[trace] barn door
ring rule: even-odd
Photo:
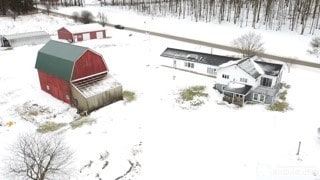
[[[83,40],[90,40],[90,33],[84,33],[83,36]]]

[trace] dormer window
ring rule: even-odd
[[[262,86],[271,87],[272,83],[272,79],[263,77],[261,77],[260,84]]]

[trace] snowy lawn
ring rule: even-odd
[[[120,101],[91,113],[84,123],[74,128],[71,123],[80,118],[75,109],[41,91],[35,66],[37,52],[43,45],[19,47],[8,51],[0,51],[0,135],[0,158],[8,157],[7,147],[14,142],[18,134],[24,132],[35,132],[37,128],[47,122],[64,123],[64,126],[55,131],[63,134],[71,148],[75,151],[76,160],[72,179],[115,179],[126,174],[122,179],[171,179],[315,179],[320,177],[320,148],[316,130],[320,125],[318,114],[320,98],[314,92],[320,92],[320,70],[295,66],[290,67],[290,74],[286,69],[283,79],[290,87],[287,91],[286,100],[292,109],[285,112],[276,112],[267,110],[267,106],[259,104],[240,107],[222,102],[222,96],[212,89],[216,79],[163,67],[160,54],[167,47],[178,47],[207,52],[210,48],[183,43],[111,28],[106,28],[109,38],[82,42],[76,44],[89,47],[103,55],[112,75],[123,85],[123,89],[136,95],[132,102]],[[187,89],[194,86],[205,87],[202,93],[208,94],[202,104],[194,108],[189,108],[177,101],[182,90]],[[68,20],[55,17],[47,17],[43,15],[25,17],[32,24],[43,24],[52,35],[59,25],[73,23]],[[7,18],[1,18],[0,30],[7,24],[13,23],[11,32],[20,32],[22,21],[13,22]],[[296,156],[299,140],[301,144],[300,156]],[[226,51],[214,50],[215,52],[226,56]],[[10,127],[6,125],[9,121],[14,122]]]

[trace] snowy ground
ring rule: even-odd
[[[98,13],[104,13],[107,17],[109,23],[114,24],[121,24],[127,27],[133,27],[155,32],[165,33],[214,43],[226,45],[232,45],[232,41],[242,35],[251,31],[261,35],[264,43],[265,53],[308,61],[316,62],[320,63],[320,59],[307,53],[307,50],[311,49],[310,44],[312,37],[319,36],[320,31],[316,31],[314,35],[306,33],[303,35],[299,35],[299,32],[291,31],[287,28],[283,27],[281,31],[266,30],[263,25],[259,26],[258,24],[257,29],[250,28],[250,26],[241,28],[237,25],[231,23],[223,22],[219,24],[216,22],[207,23],[203,22],[195,22],[188,19],[178,19],[174,17],[145,16],[141,14],[136,14],[134,11],[121,9],[116,7],[101,7],[96,5],[97,1],[93,0],[91,1],[87,1],[85,8],[81,7],[75,7],[69,8],[61,7],[56,11],[71,15],[74,12],[80,12],[85,9],[91,12],[97,18]],[[210,52],[210,50],[205,50],[206,52]]]
[[[103,179],[114,179],[126,173],[130,166],[129,161],[134,163],[134,170],[123,179],[171,179],[278,179],[320,179],[320,148],[316,130],[320,125],[317,111],[320,98],[312,93],[320,91],[319,83],[320,71],[316,69],[292,66],[289,73],[285,71],[283,81],[290,85],[287,98],[292,110],[282,113],[268,111],[264,105],[247,105],[241,108],[231,105],[222,104],[220,95],[212,89],[215,79],[162,67],[160,54],[167,46],[208,52],[210,48],[183,43],[111,28],[107,28],[109,38],[78,43],[78,45],[87,46],[102,54],[113,76],[123,84],[124,90],[134,91],[138,97],[135,101],[128,103],[120,101],[91,113],[89,117],[95,120],[93,124],[74,129],[69,126],[64,127],[62,131],[68,143],[76,153],[75,171],[72,179],[96,179],[97,174]],[[7,148],[20,132],[35,131],[38,125],[47,121],[62,122],[70,122],[77,118],[76,110],[46,94],[40,90],[37,73],[34,68],[37,52],[43,45],[19,47],[8,51],[0,51],[0,124],[0,159],[8,155]],[[20,17],[14,22],[7,18],[1,18],[0,33],[18,32],[23,31],[21,24],[24,18],[28,20],[32,31],[35,24],[53,34],[63,24],[69,24],[73,21],[56,17],[47,17],[43,15],[34,16]],[[204,105],[194,109],[183,108],[177,101],[179,90],[193,85],[204,85],[209,96]],[[34,107],[41,107],[48,110],[35,116],[24,116]],[[108,152],[109,165],[102,170],[104,162],[99,159],[100,155]],[[299,140],[302,144],[300,154],[296,155]],[[296,35],[291,37],[293,42],[303,36]],[[9,120],[16,123],[10,127],[5,125]],[[91,161],[93,162],[90,168],[82,168]],[[218,54],[227,54],[227,52],[214,50]],[[294,45],[291,52],[300,52],[296,50]],[[7,24],[13,24],[8,29]]]

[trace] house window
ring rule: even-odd
[[[263,77],[261,77],[260,84],[260,85],[268,87],[271,87],[272,83],[272,79]]]
[[[186,62],[185,63],[185,67],[192,68],[194,68],[194,63]]]
[[[253,93],[253,100],[255,101],[264,103],[265,102],[265,98],[266,96],[262,94]]]
[[[229,75],[222,74],[222,78],[227,79],[229,79]]]
[[[247,79],[245,78],[240,78],[240,82],[247,83]]]
[[[211,75],[215,74],[216,70],[216,69],[209,67],[207,69],[207,73],[209,74],[213,74]]]

